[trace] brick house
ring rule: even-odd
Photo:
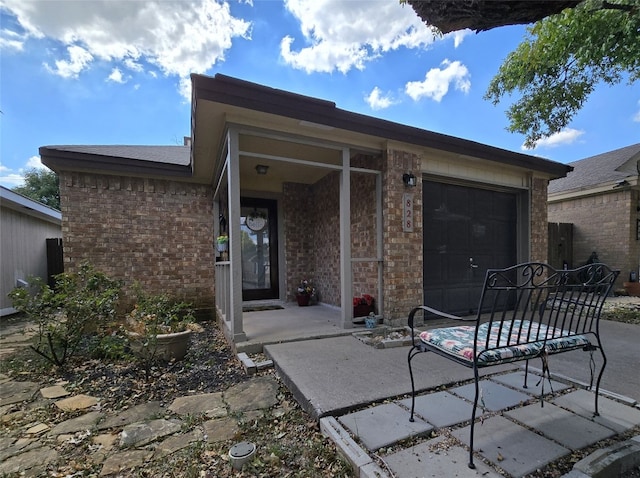
[[[230,340],[244,342],[242,302],[268,300],[293,301],[300,279],[310,278],[319,292],[319,302],[340,312],[342,328],[351,327],[353,295],[370,294],[376,298],[377,313],[389,324],[403,320],[411,307],[423,301],[457,314],[474,308],[486,268],[511,265],[524,260],[547,260],[547,181],[565,176],[572,168],[551,161],[338,109],[333,103],[223,76],[193,75],[191,135],[185,147],[49,146],[40,148],[41,160],[60,175],[65,260],[70,266],[85,258],[107,273],[129,280],[138,279],[147,289],[170,291],[205,308],[214,306]],[[217,251],[216,237],[229,236],[228,251]]]
[[[628,280],[631,271],[638,272],[640,264],[640,143],[583,159],[569,164],[574,168],[566,177],[551,181],[548,188],[549,222],[568,223],[573,225],[573,257],[569,259],[573,266],[581,265],[589,258],[592,252],[596,251],[600,261],[622,271],[616,286],[622,287],[622,282]]]

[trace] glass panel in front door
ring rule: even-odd
[[[241,207],[241,240],[242,274],[243,290],[259,290],[271,288],[270,259],[270,242],[268,222],[268,209],[257,207]]]

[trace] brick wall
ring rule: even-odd
[[[621,286],[622,281],[628,280],[629,272],[638,268],[638,258],[640,254],[640,241],[636,241],[636,224],[638,216],[636,209],[638,198],[638,191],[630,190],[614,190],[610,192],[598,195],[577,198],[549,204],[549,221],[555,222],[573,223],[573,267],[584,264],[593,251],[597,252],[600,261],[621,270],[621,275],[617,285]]]
[[[339,306],[341,302],[340,259],[340,225],[339,221],[340,207],[339,173],[335,172],[327,175],[312,186],[292,183],[285,184],[283,190],[284,237],[285,243],[285,260],[287,300],[294,300],[295,289],[302,278],[311,279],[319,292],[320,300],[324,303]],[[371,174],[352,173],[351,182],[351,236],[353,257],[376,257],[376,219],[375,176]],[[353,268],[353,288],[355,294],[369,294],[375,297],[377,294],[378,276],[376,263],[354,263]]]
[[[74,270],[81,261],[87,260],[108,275],[125,280],[128,287],[137,279],[149,293],[167,293],[192,302],[199,307],[212,307],[214,298],[214,270],[212,190],[210,186],[190,184],[174,181],[79,173],[61,172],[60,178],[65,270]]]
[[[422,183],[420,175],[415,173],[420,171],[420,159],[418,155],[402,151],[388,150],[387,160],[383,173],[383,202],[384,280],[385,321],[393,323],[406,320],[407,312],[417,304],[423,303],[423,292],[422,215]],[[406,192],[412,193],[414,204],[414,232],[404,232],[402,227],[403,215],[402,195]],[[417,177],[417,187],[407,188],[402,181],[402,173],[412,170]]]
[[[547,199],[547,192],[548,180],[534,177],[532,183],[531,196],[531,261],[547,262],[548,256],[548,222]]]
[[[311,189],[308,185],[295,183],[284,183],[283,187],[282,206],[283,215],[282,222],[284,242],[284,255],[286,299],[290,301],[295,301],[295,290],[300,281],[304,279],[310,279],[315,280],[315,274],[313,256],[314,246],[313,233],[311,227],[313,218]]]

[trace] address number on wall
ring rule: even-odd
[[[406,192],[403,196],[403,232],[413,232],[414,224],[414,208],[413,195]]]

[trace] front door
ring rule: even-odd
[[[459,315],[476,314],[487,268],[507,267],[517,263],[517,194],[431,181],[423,181],[424,227],[423,245],[424,249],[424,298],[425,304],[447,312]]]
[[[241,238],[242,282],[243,286],[242,295],[244,300],[275,299],[279,297],[278,276],[277,215],[277,204],[275,200],[271,200],[251,198],[241,198]]]

